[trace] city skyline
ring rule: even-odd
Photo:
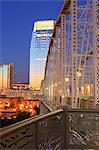
[[[12,63],[15,65],[16,79],[17,82],[21,81],[22,82],[28,82],[29,80],[29,73],[28,75],[29,69],[29,50],[30,46],[31,36],[33,25],[34,22],[38,20],[46,20],[50,19],[55,20],[57,17],[58,13],[63,1],[61,0],[59,1],[14,1],[1,1],[1,13],[2,11],[1,18],[1,25],[0,29],[2,29],[1,35],[2,39],[0,45],[0,49],[2,62],[0,59],[0,62],[1,64]]]
[[[98,12],[99,0],[64,0],[64,1],[59,11],[56,19],[45,18],[45,15],[40,14],[40,9],[45,12],[45,10],[49,11],[50,6],[47,2],[47,7],[45,7],[45,3],[38,3],[37,8],[35,4],[33,6],[36,10],[31,10],[31,12],[37,10],[34,20],[34,26],[32,25],[32,31],[29,43],[29,49],[21,51],[18,47],[23,45],[26,46],[25,40],[28,41],[27,34],[23,34],[21,32],[30,33],[28,26],[31,24],[27,20],[32,5],[27,8],[27,4],[23,12],[23,2],[27,0],[19,0],[22,1],[22,7],[16,7],[18,14],[16,15],[13,13],[15,26],[11,24],[10,29],[7,21],[13,20],[13,19],[3,17],[9,32],[6,29],[3,36],[6,36],[7,43],[2,42],[7,49],[3,53],[3,61],[8,59],[12,61],[16,58],[19,64],[18,71],[21,69],[22,74],[21,76],[22,80],[26,78],[26,72],[24,71],[24,67],[28,66],[27,58],[23,56],[27,56],[29,50],[30,54],[30,75],[32,75],[31,82],[38,87],[38,76],[44,75],[44,80],[42,80],[40,89],[30,87],[29,83],[17,82],[12,85],[11,78],[13,75],[14,65],[12,64],[3,63],[0,67],[0,139],[0,149],[28,149],[32,150],[45,149],[99,149],[99,43],[98,29],[99,27],[99,14]],[[49,19],[56,22],[51,24],[50,24]],[[12,51],[9,51],[8,42]],[[48,13],[53,12],[52,7]],[[41,15],[39,20],[37,14]],[[19,25],[21,21],[23,27]],[[5,2],[10,0],[1,0]],[[55,13],[56,13],[54,9],[53,18]],[[10,58],[14,53],[14,57]],[[42,5],[44,7],[38,7]],[[54,23],[54,29],[52,28]],[[13,45],[15,49],[12,49]],[[48,3],[53,2],[52,0]],[[20,16],[25,18],[20,18]],[[41,72],[44,71],[44,74]],[[47,12],[46,15],[48,17]],[[34,80],[33,74],[35,78]]]

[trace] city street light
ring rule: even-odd
[[[53,85],[50,86],[53,88]]]
[[[77,77],[81,77],[81,72],[77,72]]]
[[[57,86],[57,83],[55,83],[54,86]]]
[[[66,77],[65,80],[67,83],[69,80],[69,78]]]

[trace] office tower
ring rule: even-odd
[[[2,64],[4,65],[0,65],[0,89],[8,89],[12,88],[12,87],[14,80],[14,65],[12,64]]]
[[[38,21],[34,23],[34,27],[32,33],[31,43],[30,50],[30,73],[29,84],[32,89],[40,89],[41,83],[41,82],[44,77],[45,64],[48,51],[49,44],[51,36],[53,31],[54,25],[54,21],[52,20],[47,20],[43,21]]]
[[[2,66],[0,66],[0,90],[2,87]]]

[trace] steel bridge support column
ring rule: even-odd
[[[72,97],[71,95],[72,99],[71,101],[72,105],[72,108],[77,108],[77,5],[76,0],[71,0],[71,18],[72,16],[71,21],[71,26],[72,30],[71,41],[72,55]]]
[[[57,79],[58,89],[57,87],[58,93],[58,103],[59,101],[58,105],[59,107],[62,103],[61,102],[62,93],[60,92],[62,91],[61,86],[61,56],[60,43],[60,27],[59,25],[56,29],[57,35],[58,36],[57,39],[57,45],[58,43],[57,48]]]
[[[66,90],[65,85],[65,69],[66,59],[65,61],[66,57],[66,16],[67,15],[63,14],[62,13],[61,18],[60,33],[60,44],[61,58],[61,74],[62,88],[62,105],[66,104],[65,103],[65,96],[64,98],[65,94],[65,88]]]
[[[53,48],[51,44],[50,49],[50,73],[49,71],[50,75],[50,81],[49,79],[50,85],[50,93],[51,91],[50,96],[50,104],[54,103],[53,102],[53,49],[52,51]]]
[[[59,28],[57,25],[55,32],[55,47],[56,51],[55,52],[55,58],[56,70],[55,69],[56,73],[56,109],[58,107],[59,101],[59,95],[57,94],[59,94],[58,90],[59,92],[58,80],[59,82],[59,71],[58,66],[59,68],[58,63],[58,36],[59,32]]]
[[[51,106],[52,104],[51,108],[53,109],[54,99],[55,94],[54,91],[54,49],[53,42],[51,46],[52,59],[52,93],[53,91],[52,98],[52,103]]]
[[[54,93],[53,98],[53,107],[55,110],[55,106],[56,102],[55,103],[56,99],[56,53],[55,40],[55,36],[53,39],[53,88],[54,92],[53,95]]]
[[[99,16],[98,12],[99,8],[98,9],[99,4],[99,0],[93,0],[93,22],[94,20],[93,29],[93,48],[94,62],[94,106],[92,107],[96,108],[96,105],[99,105]]]

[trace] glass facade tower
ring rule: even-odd
[[[12,87],[14,80],[14,65],[12,64],[2,64],[4,65],[0,65],[0,89],[8,89],[12,88]]]
[[[41,82],[44,77],[45,64],[48,51],[48,50],[50,39],[51,38],[54,26],[54,21],[52,20],[47,20],[43,21],[38,21],[34,23],[34,27],[32,33],[31,43],[30,48],[30,71],[29,84],[32,89],[40,89],[41,83]]]

